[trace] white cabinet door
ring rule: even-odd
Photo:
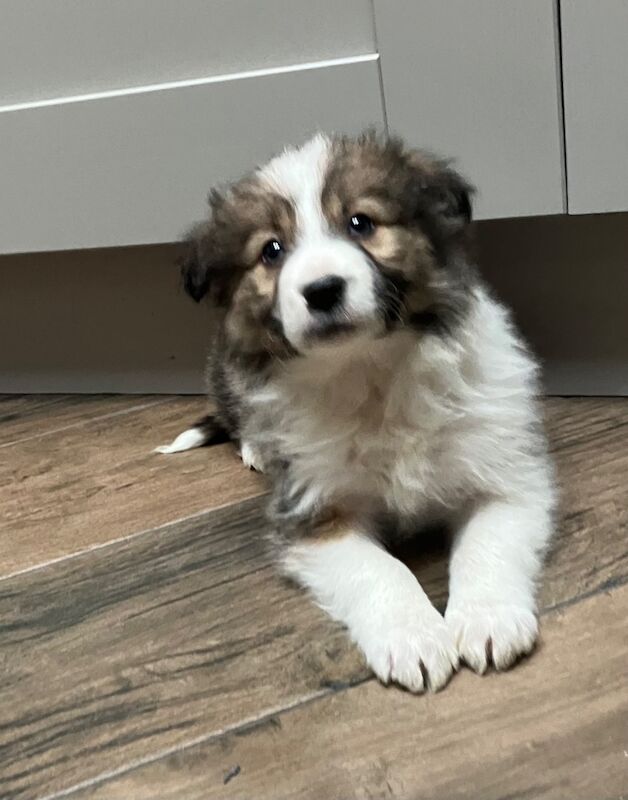
[[[564,211],[562,141],[558,78],[556,8],[551,0],[375,0],[377,42],[380,53],[389,130],[400,133],[414,144],[456,158],[460,168],[477,185],[476,216],[486,218],[559,213]]]
[[[319,129],[357,133],[368,124],[383,124],[377,57],[372,55],[337,64],[207,82],[194,85],[35,107],[28,110],[0,113],[0,252],[40,251],[163,242],[176,240],[192,222],[206,214],[205,199],[209,186],[234,178],[269,157],[286,143],[298,142]]]
[[[0,105],[4,105],[241,71],[374,53],[372,10],[368,0],[237,0],[0,0]]]
[[[628,0],[561,0],[561,13],[565,123],[569,212],[576,214],[628,210]]]

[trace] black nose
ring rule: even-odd
[[[313,282],[307,285],[302,291],[310,311],[329,312],[333,310],[342,303],[345,290],[346,282],[342,277],[332,275],[328,275]]]

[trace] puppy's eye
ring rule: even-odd
[[[280,241],[274,239],[267,242],[262,249],[262,259],[265,264],[276,264],[282,256],[284,252],[283,246]]]
[[[350,217],[348,227],[351,234],[355,236],[361,237],[369,235],[374,230],[374,224],[370,217],[364,214],[355,214]]]

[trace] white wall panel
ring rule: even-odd
[[[628,0],[562,0],[561,9],[565,116],[569,212],[575,214],[628,210]]]
[[[210,186],[233,178],[269,157],[285,144],[302,140],[318,129],[355,132],[370,124],[383,124],[377,61],[370,57],[348,63],[248,78],[0,113],[0,172],[3,188],[0,197],[0,253],[83,248],[172,241],[205,212],[205,197]]]
[[[548,214],[564,212],[559,91],[557,73],[557,40],[554,3],[547,0],[375,0],[377,39],[381,57],[389,127],[415,144],[456,158],[462,171],[477,185],[476,217],[482,218]]]
[[[0,105],[268,67],[357,55],[374,51],[371,3],[367,0],[253,0],[0,0]]]

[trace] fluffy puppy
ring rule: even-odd
[[[197,301],[207,295],[215,309],[209,381],[217,415],[184,433],[163,451],[171,452],[202,444],[224,432],[238,442],[244,462],[267,473],[274,488],[269,510],[280,567],[307,588],[320,606],[345,625],[375,673],[384,682],[395,681],[413,691],[443,688],[461,659],[474,670],[504,669],[533,648],[537,635],[535,586],[551,531],[552,477],[536,403],[537,367],[513,328],[508,312],[490,296],[476,275],[469,251],[470,187],[447,163],[405,148],[400,141],[369,134],[357,139],[318,135],[300,148],[290,149],[225,191],[211,193],[209,219],[193,231],[184,265],[185,288]],[[435,609],[411,571],[385,549],[392,539],[414,535],[433,523],[446,523],[453,532],[448,605],[444,617]]]

